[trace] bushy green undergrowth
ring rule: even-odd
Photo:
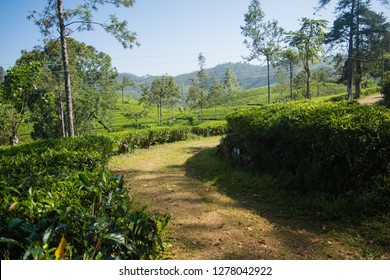
[[[280,104],[236,112],[227,116],[228,126],[228,135],[223,141],[221,147],[223,153],[232,157],[242,164],[258,172],[268,173],[278,177],[279,185],[289,189],[303,193],[319,193],[324,194],[336,203],[352,213],[358,212],[369,215],[389,210],[390,174],[390,114],[389,110],[379,106],[361,106],[356,104],[295,102],[288,104]]]
[[[93,136],[37,141],[14,147],[0,147],[0,185],[1,189],[0,252],[2,259],[51,259],[55,258],[72,259],[109,259],[113,258],[128,259],[153,259],[159,257],[162,249],[161,233],[168,221],[168,215],[153,215],[132,209],[131,199],[123,185],[123,178],[112,174],[105,168],[112,153],[124,153],[139,148],[148,148],[152,145],[185,140],[194,134],[203,136],[222,135],[226,130],[226,121],[215,121],[196,126],[157,127],[141,130],[134,130],[113,134],[109,137]]]
[[[43,141],[0,150],[0,190],[1,194],[0,223],[0,253],[2,259],[52,259],[56,258],[67,259],[151,259],[158,258],[161,251],[161,233],[168,220],[166,215],[152,215],[142,211],[133,210],[128,191],[123,185],[123,177],[113,175],[105,169],[113,148],[113,142],[105,137],[92,136]]]

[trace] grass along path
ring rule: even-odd
[[[256,193],[234,194],[224,190],[223,184],[216,179],[220,168],[226,168],[220,160],[214,156],[220,137],[213,137],[204,139],[154,146],[147,150],[138,150],[133,154],[121,155],[113,158],[110,163],[110,168],[116,173],[125,175],[126,182],[131,194],[139,205],[146,205],[148,212],[170,213],[171,217],[167,232],[168,242],[166,248],[167,258],[174,259],[292,259],[343,259],[380,258],[377,253],[369,254],[362,244],[364,242],[359,234],[347,231],[340,233],[332,225],[302,218],[294,218],[284,206],[273,203]],[[230,180],[245,180],[242,176],[231,176]],[[232,166],[231,173],[238,172]],[[227,181],[228,186],[236,183]],[[270,179],[264,178],[264,185]]]

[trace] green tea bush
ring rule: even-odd
[[[114,176],[106,170],[106,163],[112,152],[112,141],[105,137],[92,136],[43,141],[0,150],[0,190],[1,194],[0,221],[0,254],[2,259],[149,259],[158,258],[161,252],[161,233],[168,221],[168,215],[152,215],[142,211],[133,210],[131,199],[124,185],[122,176]]]
[[[234,158],[240,163],[256,171],[270,173],[279,177],[285,182],[285,187],[302,192],[321,192],[329,194],[336,198],[340,196],[352,196],[359,197],[359,201],[365,201],[379,211],[385,211],[390,205],[383,197],[388,197],[390,189],[389,181],[390,167],[390,111],[382,106],[363,106],[355,104],[341,103],[319,103],[297,102],[289,104],[277,104],[254,109],[236,112],[227,116],[228,128],[228,136],[224,138],[220,147],[221,152]]]
[[[361,91],[361,95],[364,96],[380,93],[381,91],[381,87],[379,86],[370,86],[372,87],[362,88]]]
[[[226,133],[226,122],[222,121],[212,121],[196,126],[184,126],[160,127],[141,130],[131,130],[117,134],[112,134],[112,139],[114,140],[115,152],[119,154],[131,152],[136,149],[148,149],[150,146],[159,144],[176,142],[186,140],[193,134],[206,137],[208,136],[223,135]]]
[[[152,145],[167,143],[186,140],[190,136],[191,128],[188,126],[176,126],[172,127],[161,127],[142,130],[132,130],[125,133],[114,135],[113,138],[116,144],[116,153],[120,154],[130,152],[138,148],[145,149],[149,148]]]
[[[225,135],[227,129],[227,125],[225,121],[210,121],[197,126],[193,126],[191,130],[193,134],[202,136],[206,137],[211,136]]]

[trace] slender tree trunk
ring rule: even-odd
[[[348,99],[351,100],[353,99],[353,93],[352,89],[353,79],[353,57],[354,49],[353,44],[354,30],[354,26],[355,6],[355,0],[352,0],[351,14],[350,19],[349,41],[348,54],[348,60],[347,65],[348,69],[347,70],[347,85]]]
[[[162,109],[162,101],[160,98],[159,105],[159,125],[162,126],[163,124]]]
[[[361,93],[361,89],[362,75],[363,77],[362,70],[362,65],[360,53],[360,11],[360,0],[357,0],[356,21],[357,19],[356,26],[356,69],[355,90],[355,98],[359,100]]]
[[[268,104],[272,103],[271,102],[271,96],[270,81],[270,63],[269,56],[266,57],[267,63],[267,76],[268,92]]]
[[[310,62],[306,61],[304,67],[307,75],[306,82],[306,97],[307,99],[311,99],[311,73],[309,63]]]
[[[58,15],[60,27],[60,33],[62,52],[62,56],[64,72],[65,84],[65,89],[67,105],[68,128],[68,136],[73,137],[74,135],[73,112],[72,99],[71,88],[71,84],[69,68],[69,64],[67,48],[65,24],[64,23],[63,13],[62,0],[57,0],[58,10]]]
[[[61,124],[61,133],[62,137],[66,137],[67,134],[66,133],[65,122],[63,106],[62,95],[60,91],[59,96],[59,113]]]
[[[17,129],[18,128],[14,127],[12,129],[12,134],[10,138],[10,145],[12,146],[16,146],[19,142],[19,140],[17,136]]]

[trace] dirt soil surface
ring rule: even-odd
[[[110,164],[111,170],[118,174],[125,175],[127,185],[132,196],[142,205],[146,205],[149,212],[169,213],[171,217],[167,231],[167,243],[166,250],[167,258],[179,260],[194,260],[263,259],[358,259],[357,248],[338,240],[325,225],[315,225],[310,221],[298,221],[281,218],[270,219],[272,212],[277,210],[271,207],[267,215],[263,215],[251,207],[251,202],[244,204],[218,192],[211,182],[204,181],[195,170],[189,170],[186,162],[202,151],[219,145],[220,137],[207,138],[152,147],[147,150],[139,150],[134,153],[115,157]]]
[[[380,94],[376,95],[375,95],[360,99],[358,102],[363,105],[368,104],[372,104],[379,103],[383,102],[384,96]]]

